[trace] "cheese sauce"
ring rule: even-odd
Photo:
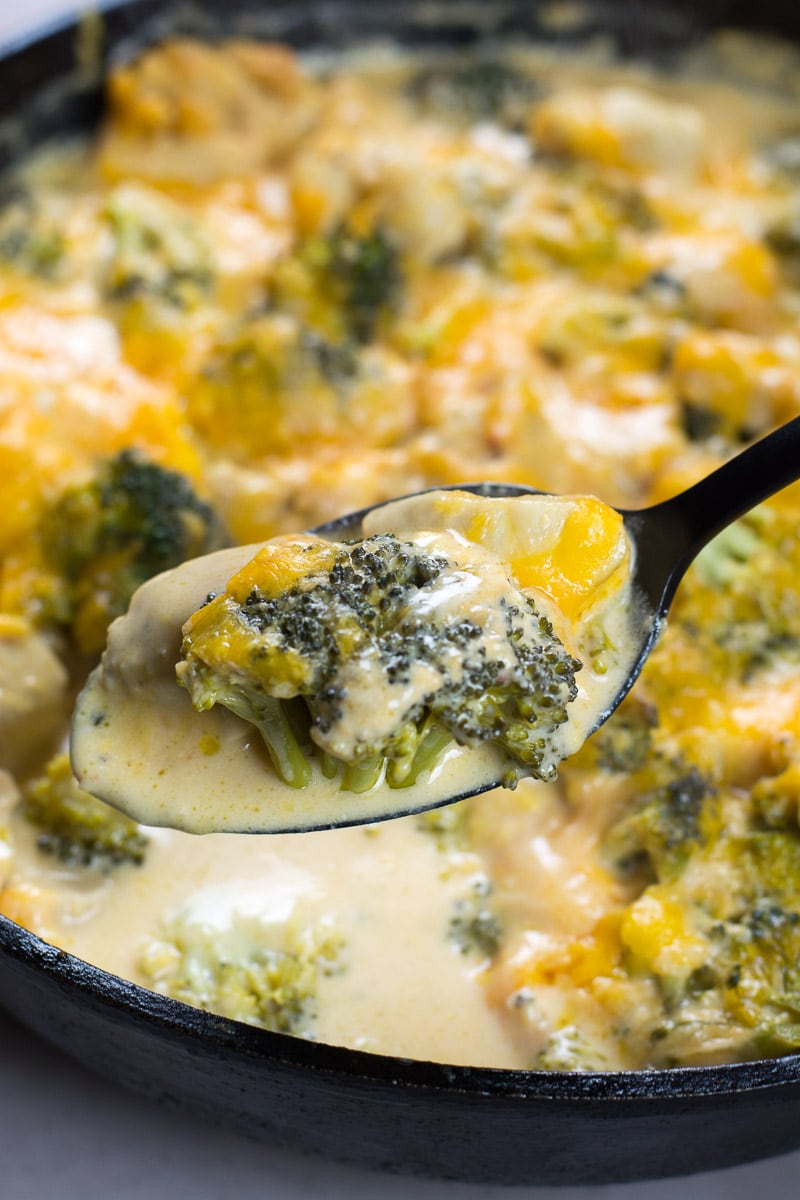
[[[253,829],[269,769],[261,744],[229,712],[196,713],[174,679],[182,623],[205,599],[208,563],[184,565],[140,591],[129,616],[111,629],[106,665],[84,693],[74,749],[109,732],[92,717],[114,711],[124,758],[102,762],[149,824],[112,828],[74,785],[66,761],[68,707],[96,663],[149,534],[161,547],[174,477],[149,525],[121,542],[94,516],[92,480],[123,452],[175,473],[200,496],[181,530],[190,545],[210,504],[233,544],[213,563],[217,588],[263,543],[402,494],[474,480],[509,482],[625,508],[662,501],[706,474],[747,441],[800,412],[797,49],[725,33],[665,72],[615,61],[605,44],[585,54],[516,45],[463,55],[374,49],[302,62],[285,46],[172,40],[111,74],[107,117],[93,145],[40,156],[15,180],[0,214],[0,911],[59,946],[141,985],[255,1025],[371,1050],[459,1063],[566,1070],[638,1068],[737,1060],[796,1051],[800,948],[800,493],[793,487],[749,515],[704,552],[679,589],[664,636],[619,712],[562,764],[555,784],[531,782],[376,826],[267,837],[161,829],[178,801],[185,829],[208,828],[203,778],[213,780],[218,828]],[[583,669],[573,710],[576,745],[626,662],[625,564],[600,526],[553,508],[535,554],[526,504],[484,510],[445,495],[425,508],[379,509],[381,529],[467,538],[507,563],[520,589],[530,589]],[[430,799],[463,769],[493,779],[498,765],[487,748],[451,751],[419,789]],[[290,826],[301,796],[282,794],[272,813]],[[52,517],[66,494],[75,506],[56,537]],[[138,785],[148,761],[165,774]]]

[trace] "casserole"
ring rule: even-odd
[[[3,921],[7,962],[0,985],[5,1004],[15,1013],[86,1060],[152,1096],[177,1098],[202,1114],[253,1134],[287,1140],[299,1147],[387,1167],[455,1177],[511,1182],[605,1180],[707,1168],[790,1147],[797,1122],[796,1058],[723,1067],[680,1069],[662,1075],[635,1073],[570,1075],[488,1070],[420,1063],[301,1043],[202,1014],[119,981],[58,952]],[[10,55],[8,78],[18,79],[27,110],[24,139],[66,132],[97,115],[99,93],[79,75],[67,80],[73,34],[64,31]],[[214,18],[146,4],[108,11],[106,34],[109,52],[127,54],[126,35],[160,38],[172,27],[214,33]],[[339,9],[310,10],[303,20],[296,9],[277,7],[267,15],[243,14],[244,29],[312,44],[327,40],[332,27],[347,28]],[[401,34],[463,40],[471,27],[459,19],[429,25],[412,10],[404,14]],[[672,36],[675,48],[681,44],[680,22],[665,17],[648,28]],[[9,162],[21,143],[20,127],[4,130],[3,151]],[[505,33],[513,29],[521,14],[509,8],[498,10]],[[371,7],[368,27],[378,32],[387,15]],[[365,15],[354,7],[353,21]]]

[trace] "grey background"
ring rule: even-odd
[[[247,1200],[306,1200],[324,1196],[328,1200],[399,1200],[410,1195],[421,1200],[499,1200],[503,1197],[529,1196],[533,1200],[781,1200],[800,1196],[800,1152],[751,1166],[678,1180],[602,1188],[506,1189],[481,1185],[432,1183],[378,1175],[261,1146],[165,1112],[95,1076],[44,1043],[15,1022],[0,1013],[0,1197],[4,1200]],[[56,15],[87,4],[65,0],[0,0],[0,41],[36,27]]]

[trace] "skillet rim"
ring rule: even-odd
[[[172,1030],[185,1039],[210,1043],[264,1062],[374,1083],[455,1094],[502,1097],[509,1100],[549,1100],[561,1102],[675,1101],[757,1093],[800,1083],[800,1054],[716,1065],[600,1072],[567,1072],[467,1066],[369,1052],[296,1037],[256,1027],[191,1006],[106,971],[54,946],[0,913],[0,953],[34,969],[53,982],[123,1012],[139,1023]]]

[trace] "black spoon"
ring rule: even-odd
[[[148,583],[135,596],[128,615],[112,627],[103,671],[95,674],[79,700],[73,730],[73,764],[84,787],[146,824],[164,824],[194,831],[296,832],[371,822],[440,806],[498,787],[506,768],[482,749],[464,749],[456,770],[445,771],[405,789],[380,784],[362,794],[326,791],[322,776],[305,789],[292,789],[256,765],[244,784],[233,777],[242,757],[239,741],[231,741],[230,757],[192,758],[192,790],[184,807],[174,799],[188,761],[174,762],[165,721],[176,713],[190,734],[210,728],[209,719],[220,720],[223,736],[238,719],[225,712],[196,713],[174,679],[182,620],[254,553],[254,546],[221,552],[187,564]],[[800,416],[744,450],[700,482],[671,499],[646,509],[620,511],[634,551],[632,626],[630,632],[629,670],[596,718],[592,732],[606,721],[636,681],[661,631],[680,580],[699,551],[728,524],[800,476]],[[333,520],[311,531],[334,542],[360,538],[365,516],[395,501],[388,501]],[[538,493],[536,489],[512,484],[479,483],[428,490],[467,491],[480,496],[510,498]],[[122,754],[126,730],[128,744],[132,727],[142,742],[137,748],[136,770]],[[131,646],[141,652],[134,673],[130,668]],[[127,694],[132,673],[137,678],[133,695]],[[180,585],[165,591],[167,576]],[[224,793],[224,805],[214,803]]]

